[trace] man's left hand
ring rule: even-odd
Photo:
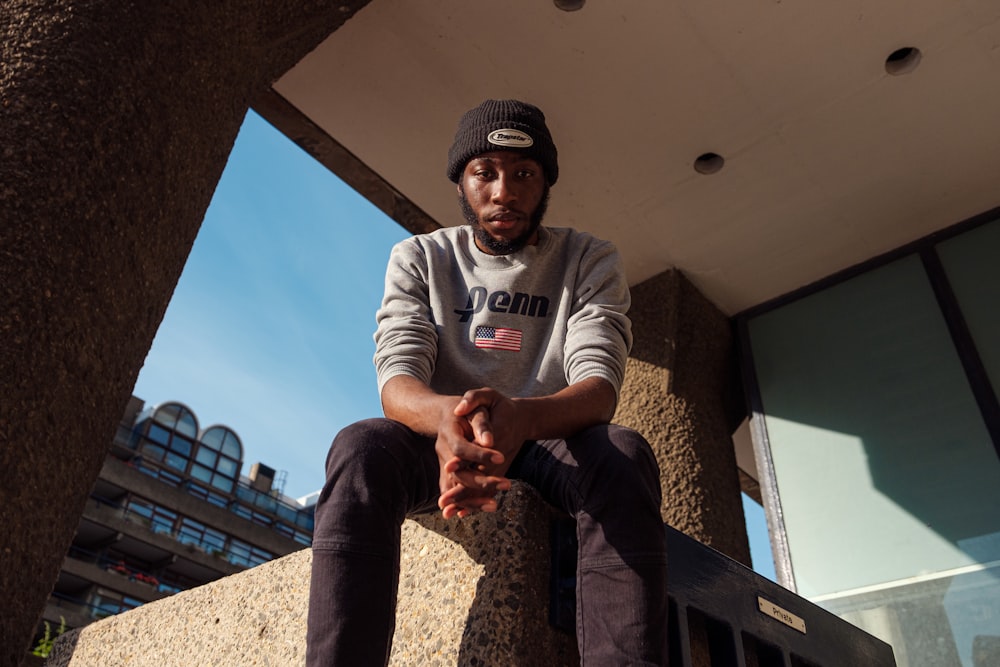
[[[504,477],[511,463],[525,441],[523,423],[519,422],[516,404],[498,391],[488,388],[481,388],[465,392],[454,411],[456,416],[466,418],[471,426],[473,442],[483,447],[498,450],[503,456],[503,462],[496,464],[475,464],[457,459],[449,462],[447,469],[459,483],[440,496],[439,503],[445,515],[465,516],[479,510],[492,511],[496,503],[482,504],[468,501],[474,498],[481,501],[484,490],[490,497],[496,491],[494,480]]]

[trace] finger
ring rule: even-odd
[[[484,408],[488,409],[492,404],[496,396],[496,392],[486,388],[466,391],[453,411],[456,416],[466,416],[478,408]]]
[[[449,505],[453,505],[462,506],[470,502],[475,498],[489,497],[488,494],[483,494],[479,492],[474,492],[467,489],[458,484],[441,493],[438,500],[438,506],[442,509]]]
[[[503,453],[498,450],[482,446],[474,442],[463,441],[450,443],[451,452],[454,456],[468,463],[476,465],[497,465],[502,464],[505,460]]]
[[[473,440],[480,445],[487,448],[494,448],[495,442],[492,426],[489,414],[485,409],[477,409],[468,416],[472,430]]]
[[[455,473],[471,471],[481,473],[487,473],[487,465],[463,460],[456,457],[445,463],[442,467],[442,471],[451,479],[458,481]]]
[[[477,502],[467,502],[463,504],[456,504],[454,503],[446,505],[442,508],[442,514],[444,518],[449,519],[455,517],[463,518],[479,512],[496,512],[498,508],[496,501],[492,499],[477,499]]]
[[[509,490],[511,484],[507,478],[501,476],[488,474],[474,468],[464,468],[457,471],[453,474],[459,485],[469,491],[479,495],[487,494],[491,496],[500,491],[504,491]]]
[[[495,484],[487,484],[485,488],[475,487],[467,487],[460,482],[448,488],[441,493],[438,500],[438,505],[441,509],[450,504],[463,505],[479,505],[486,501],[493,499],[497,492],[508,490],[510,485],[509,480],[497,479]]]
[[[442,473],[452,478],[459,479],[471,488],[482,488],[484,483],[494,483],[507,479],[501,474],[496,472],[497,466],[478,463],[454,457],[441,465]]]

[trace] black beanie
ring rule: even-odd
[[[555,184],[558,174],[557,151],[547,127],[543,113],[533,105],[515,100],[486,100],[477,107],[466,112],[460,120],[453,144],[448,153],[447,177],[453,182],[458,183],[467,162],[476,155],[499,150],[509,150],[524,153],[539,162],[543,168],[549,185]]]

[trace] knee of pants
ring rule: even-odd
[[[630,428],[614,425],[585,430],[581,435],[591,441],[591,459],[588,463],[592,469],[586,477],[590,482],[585,493],[603,495],[638,494],[648,496],[658,504],[660,495],[659,468],[651,447],[642,435]]]
[[[338,480],[350,481],[351,486],[377,487],[384,483],[399,483],[401,471],[416,464],[411,432],[399,423],[386,419],[375,418],[363,420],[344,427],[334,439],[327,456],[326,469],[327,486]]]
[[[327,458],[326,480],[316,506],[316,528],[314,534],[314,545],[335,534],[348,535],[358,531],[371,531],[365,526],[378,526],[389,530],[401,523],[407,507],[407,498],[414,493],[413,480],[420,464],[413,432],[400,424],[387,419],[369,419],[346,426],[334,439]]]

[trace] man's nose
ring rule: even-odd
[[[494,204],[503,205],[508,205],[516,200],[516,191],[512,184],[507,176],[501,174],[494,180],[491,199]]]

